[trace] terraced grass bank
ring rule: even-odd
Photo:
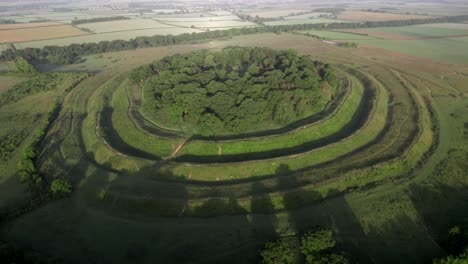
[[[360,48],[343,49],[306,36],[293,34],[265,34],[263,39],[253,36],[236,37],[229,40],[196,45],[146,49],[106,54],[102,60],[95,56],[79,65],[71,65],[57,70],[97,69],[96,62],[109,64],[78,84],[63,100],[62,109],[46,137],[39,158],[39,169],[52,177],[64,177],[72,183],[74,192],[70,198],[45,205],[0,228],[0,234],[9,240],[20,241],[55,255],[84,262],[125,262],[138,251],[144,260],[166,263],[176,262],[182,249],[195,258],[211,257],[206,262],[230,259],[237,263],[245,263],[256,256],[266,241],[279,237],[290,237],[317,225],[332,229],[347,250],[363,264],[368,260],[401,262],[400,256],[408,256],[408,260],[415,263],[435,257],[442,251],[428,230],[428,221],[437,222],[443,213],[444,222],[437,229],[441,235],[465,207],[466,191],[455,186],[465,181],[461,169],[439,169],[455,152],[461,164],[466,141],[464,124],[468,122],[463,114],[467,102],[463,91],[466,69],[458,65],[417,64],[414,59],[401,62],[381,50]],[[324,61],[337,70],[340,81],[334,96],[321,111],[291,124],[239,135],[194,136],[177,127],[164,127],[164,122],[140,111],[147,97],[140,87],[129,82],[129,72],[134,68],[175,53],[185,54],[196,49],[223,48],[227,46],[265,46],[277,49],[297,48],[299,54],[310,55],[313,60]],[[125,239],[107,239],[117,234]],[[77,241],[64,246],[62,241]],[[2,88],[1,94],[10,88]]]

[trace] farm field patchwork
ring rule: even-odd
[[[345,11],[338,14],[338,19],[356,21],[380,21],[399,20],[422,19],[426,19],[431,17],[429,16],[400,14],[388,13],[368,12],[362,11]]]
[[[186,28],[172,27],[170,28],[166,28],[146,29],[136,30],[117,32],[103,33],[99,34],[91,34],[80,36],[71,37],[56,39],[23,42],[13,44],[18,48],[41,48],[45,46],[55,45],[58,46],[64,46],[74,44],[89,43],[93,43],[102,41],[123,40],[127,40],[141,36],[168,35],[166,34],[177,35],[187,33],[197,32],[201,32],[201,30],[193,28]]]

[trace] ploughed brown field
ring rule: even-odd
[[[6,30],[0,30],[0,43],[4,43],[21,42],[28,41],[49,39],[67,37],[89,34],[74,27],[67,25],[58,25],[56,26],[47,26],[30,28],[26,28]]]

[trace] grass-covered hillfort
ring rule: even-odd
[[[432,263],[465,263],[468,238],[468,119],[467,5],[462,3],[405,4],[379,3],[382,9],[364,2],[342,7],[294,3],[277,8],[264,5],[219,6],[184,3],[184,9],[135,2],[125,7],[76,8],[21,12],[0,4],[0,51],[0,232],[0,263]]]

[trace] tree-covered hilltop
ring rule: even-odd
[[[200,51],[188,54],[171,56],[135,70],[131,73],[131,80],[144,86],[145,96],[144,111],[155,112],[161,119],[173,124],[194,125],[197,133],[207,136],[227,132],[240,133],[265,124],[283,125],[321,111],[333,95],[338,85],[338,80],[334,71],[329,65],[314,61],[307,57],[298,55],[295,50],[279,51],[263,48],[228,48],[218,52]]]

